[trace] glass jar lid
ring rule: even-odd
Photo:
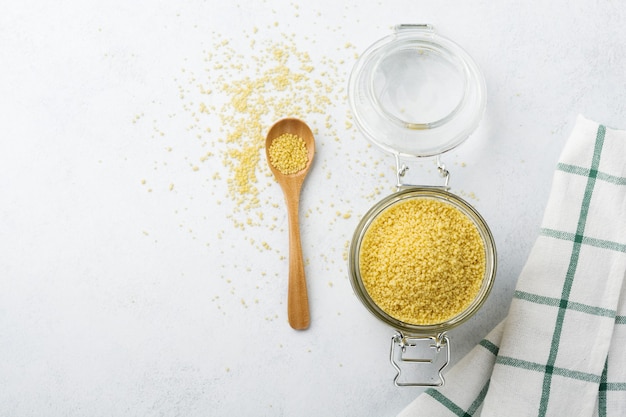
[[[356,123],[368,139],[385,151],[404,157],[424,157],[438,155],[458,146],[475,130],[484,112],[486,91],[484,78],[475,62],[459,45],[436,33],[431,25],[401,25],[396,27],[395,32],[371,45],[356,62],[349,80],[349,101]]]

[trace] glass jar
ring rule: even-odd
[[[400,25],[393,34],[374,43],[356,62],[349,83],[350,105],[358,127],[369,140],[395,157],[397,172],[397,191],[378,202],[363,216],[353,236],[349,254],[349,270],[351,283],[356,296],[373,315],[396,330],[391,341],[390,360],[397,372],[394,381],[396,385],[439,386],[444,384],[443,370],[450,360],[450,342],[446,332],[469,319],[484,303],[492,287],[496,272],[497,258],[494,239],[485,221],[469,203],[449,191],[450,174],[441,161],[441,154],[457,146],[469,137],[478,125],[485,108],[485,83],[478,67],[468,54],[457,44],[437,34],[430,25]],[[366,248],[363,243],[369,231],[376,228],[376,221],[389,210],[403,203],[427,201],[440,206],[469,224],[480,242],[480,281],[475,282],[478,287],[460,309],[433,321],[409,320],[396,314],[376,301],[364,279],[361,263]],[[444,178],[444,186],[407,185],[402,181],[407,168],[400,160],[424,158],[436,157],[439,172]],[[417,304],[416,293],[393,293],[394,301],[410,299]],[[425,378],[419,368],[425,364],[431,364],[436,374],[434,378]],[[387,265],[383,279],[398,280],[396,267]],[[420,380],[416,381],[401,374],[407,366],[420,374]],[[427,260],[423,269],[436,268],[440,258]],[[402,236],[403,241],[409,235],[423,233],[418,229],[407,229]],[[422,253],[412,253],[407,257],[424,258],[431,253],[422,249]],[[411,271],[420,269],[423,265],[409,265]],[[400,236],[388,236],[391,245]],[[396,290],[406,292],[407,284]],[[446,277],[456,276],[448,271]],[[408,286],[415,286],[413,281]]]

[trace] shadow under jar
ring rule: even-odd
[[[360,129],[369,140],[395,157],[397,172],[397,191],[378,202],[364,215],[353,236],[349,256],[350,279],[356,296],[373,315],[396,330],[391,340],[390,360],[397,372],[394,383],[399,386],[439,386],[444,384],[443,370],[450,360],[450,341],[446,332],[470,318],[483,304],[490,292],[496,272],[497,257],[494,239],[484,219],[469,203],[448,190],[450,174],[441,161],[441,154],[459,145],[476,129],[485,109],[485,84],[477,65],[460,46],[436,33],[430,25],[401,25],[389,36],[373,44],[357,61],[350,78],[349,93],[352,112]],[[439,171],[445,181],[443,186],[408,185],[402,181],[407,168],[400,160],[436,157]],[[407,379],[405,370],[413,371]]]

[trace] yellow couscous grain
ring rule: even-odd
[[[484,244],[476,227],[466,215],[450,204],[429,198],[414,198],[395,203],[379,214],[370,225],[363,238],[359,254],[359,265],[361,278],[368,293],[374,302],[389,315],[406,323],[418,325],[427,325],[445,322],[467,309],[480,291],[486,267]]]
[[[297,135],[289,133],[284,133],[272,141],[268,153],[271,165],[283,174],[294,174],[304,169],[308,162],[308,157],[306,145],[303,139]]]

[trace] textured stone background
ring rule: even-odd
[[[394,188],[393,159],[367,144],[352,122],[347,101],[347,80],[356,56],[399,23],[429,23],[464,47],[483,69],[488,89],[487,111],[479,128],[467,142],[445,155],[453,190],[474,205],[491,225],[499,251],[498,280],[483,310],[451,334],[455,362],[505,316],[519,272],[537,234],[557,158],[578,114],[617,128],[626,128],[626,10],[620,2],[414,1],[380,2],[293,1],[233,2],[192,0],[183,2],[9,2],[0,16],[0,413],[7,416],[320,416],[394,416],[421,391],[393,387],[387,348],[394,330],[372,318],[353,295],[347,276],[346,247],[362,213]],[[254,136],[262,136],[274,119],[295,115],[305,118],[317,132],[318,147],[314,168],[302,195],[302,236],[313,321],[307,332],[292,331],[286,321],[287,232],[280,190],[269,175]],[[408,173],[416,183],[438,181],[432,160],[416,161]],[[243,163],[255,174],[243,182],[254,190],[233,189],[234,173]],[[280,86],[280,76],[299,82]]]

